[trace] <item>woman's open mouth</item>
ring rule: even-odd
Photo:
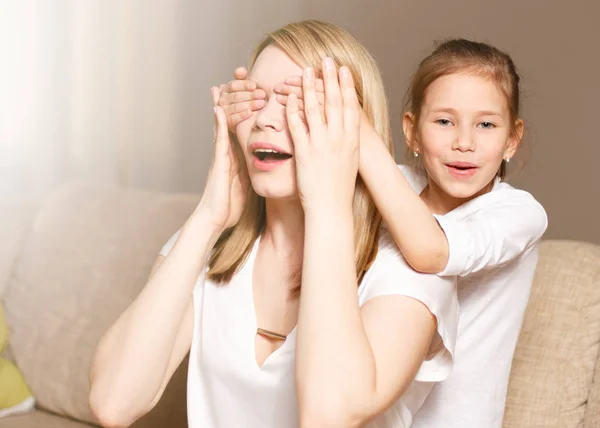
[[[271,147],[265,147],[265,144],[255,144],[255,148],[251,146],[254,166],[259,170],[264,171],[269,171],[286,162],[293,157],[291,154],[269,145]]]

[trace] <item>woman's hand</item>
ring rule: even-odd
[[[249,180],[243,159],[239,159],[229,137],[229,133],[227,125],[227,120],[224,110],[218,103],[221,94],[219,88],[213,87],[211,90],[215,115],[215,130],[214,135],[215,143],[214,156],[209,171],[206,186],[200,202],[196,210],[206,213],[212,224],[218,231],[222,231],[235,225],[240,219],[245,203]]]
[[[359,151],[360,108],[352,76],[348,67],[341,67],[339,71],[339,80],[335,64],[330,58],[324,58],[323,65],[325,104],[325,114],[321,115],[321,108],[318,101],[315,76],[312,68],[305,68],[302,81],[302,87],[304,98],[304,110],[308,133],[299,113],[299,104],[297,95],[293,92],[288,97],[286,109],[288,123],[294,144],[298,190],[305,212],[324,205],[334,208],[347,207],[351,210],[358,168]]]
[[[264,108],[266,95],[265,91],[257,88],[256,82],[247,79],[248,71],[243,67],[239,67],[234,72],[234,80],[220,86],[221,91],[218,101],[218,105],[224,109],[227,120],[227,124],[230,130],[234,130],[237,125],[244,120],[248,119],[252,114],[252,112]]]

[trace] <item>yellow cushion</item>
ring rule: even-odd
[[[26,412],[34,407],[35,401],[21,374],[15,365],[4,358],[0,358],[0,417]],[[8,329],[4,317],[2,306],[0,304],[0,355],[8,343]]]

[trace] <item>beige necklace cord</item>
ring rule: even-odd
[[[287,335],[280,334],[272,331],[260,328],[257,328],[257,334],[268,337],[273,339],[282,340],[286,340],[287,336]]]

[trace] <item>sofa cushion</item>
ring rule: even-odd
[[[11,332],[11,345],[14,358],[42,408],[57,414],[84,421],[94,421],[88,406],[89,386],[88,373],[92,356],[101,336],[133,300],[145,284],[150,270],[162,245],[182,225],[194,208],[199,198],[194,195],[172,195],[139,190],[103,188],[83,185],[65,187],[49,199],[35,218],[32,228],[24,240],[21,254],[12,271],[5,294],[6,316]],[[185,395],[177,399],[183,401],[183,412],[185,408]],[[176,392],[186,388],[174,388]]]
[[[544,241],[541,246],[540,258],[535,277],[530,300],[513,362],[508,393],[504,427],[553,428],[567,428],[580,427],[583,421],[599,350],[600,336],[600,246],[588,243],[564,241]]]
[[[592,386],[592,389],[589,396],[584,421],[584,428],[596,428],[600,427],[600,350],[597,361],[596,359],[596,364]]]
[[[25,415],[13,416],[3,419],[1,423],[1,428],[89,428],[95,426],[84,423],[75,421],[48,413],[44,411],[38,410]]]
[[[2,200],[0,203],[0,300],[1,300],[5,289],[5,285],[7,281],[14,262],[19,251],[22,240],[26,232],[29,228],[32,220],[39,207],[39,202],[31,200]]]

